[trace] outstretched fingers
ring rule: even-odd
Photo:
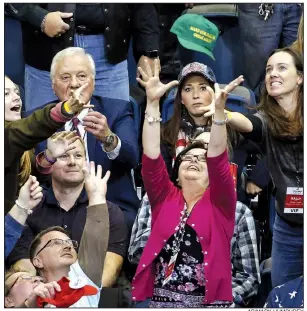
[[[172,81],[165,85],[166,91],[178,85],[180,83],[176,80],[175,80],[173,81]]]
[[[141,75],[144,82],[148,80],[150,78],[148,76],[142,68],[143,67],[138,67],[138,70],[140,74]]]
[[[144,64],[146,71],[146,73],[148,77],[152,77],[153,75],[152,70],[147,59],[144,60]]]
[[[99,165],[97,167],[97,175],[96,175],[100,180],[102,177],[102,167],[103,166]]]
[[[89,168],[87,162],[86,162],[83,164],[82,171],[84,175],[85,180],[87,180],[90,176]]]
[[[157,58],[155,59],[154,60],[154,75],[155,77],[159,77],[159,73],[160,71],[159,66],[159,62]]]
[[[136,78],[136,79],[138,82],[139,83],[145,88],[146,88],[146,82],[145,82],[141,79],[140,78]]]
[[[240,76],[229,83],[224,89],[227,93],[231,92],[240,84],[244,81],[244,79],[243,75],[240,75]]]
[[[109,179],[111,174],[109,170],[108,170],[102,180],[103,180],[107,183]]]
[[[88,83],[86,83],[84,84],[76,90],[74,94],[77,99],[79,99],[79,98],[81,94],[88,85]]]
[[[95,176],[95,162],[94,161],[90,161],[90,174],[91,176]]]
[[[212,88],[208,85],[207,84],[206,89],[209,93],[211,98],[211,101],[214,101],[215,95],[215,94]],[[214,86],[216,90],[216,86],[214,84]]]

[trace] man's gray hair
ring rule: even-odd
[[[55,74],[57,63],[65,57],[67,56],[71,56],[77,54],[85,55],[88,59],[92,72],[94,80],[95,78],[95,65],[94,61],[92,57],[89,53],[86,53],[84,49],[79,47],[69,47],[57,53],[54,57],[52,61],[50,72],[50,77],[53,82]]]

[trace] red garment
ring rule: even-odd
[[[235,222],[236,196],[234,181],[228,160],[227,150],[218,156],[207,158],[207,163],[210,185],[195,206],[187,222],[196,232],[200,240],[204,256],[204,273],[206,280],[206,288],[204,304],[209,304],[217,300],[232,301],[232,276],[230,250],[231,239],[233,235]],[[152,211],[152,230],[144,250],[132,283],[132,299],[138,302],[153,296],[155,269],[155,259],[168,240],[176,231],[184,205],[184,198],[181,190],[174,186],[169,178],[165,163],[161,155],[156,159],[151,159],[143,155],[142,175]]]
[[[60,292],[55,291],[55,296],[52,298],[45,298],[37,297],[37,306],[42,308],[46,304],[51,304],[58,308],[67,308],[75,303],[84,296],[96,295],[98,291],[94,286],[86,285],[80,288],[74,289],[69,286],[70,282],[69,278],[63,277],[60,281],[56,282],[62,287]]]

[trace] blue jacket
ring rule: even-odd
[[[95,106],[93,110],[98,111],[106,117],[110,130],[120,138],[121,142],[121,148],[118,156],[115,160],[110,160],[102,149],[100,141],[91,133],[87,133],[87,144],[89,160],[94,161],[96,165],[101,164],[104,172],[110,169],[111,175],[108,183],[107,200],[108,200],[118,205],[124,213],[130,231],[132,228],[140,203],[135,190],[131,174],[131,170],[136,167],[139,162],[139,149],[137,135],[134,123],[134,119],[132,106],[130,102],[116,99],[104,98],[93,96],[90,103]],[[36,150],[36,154],[42,151],[46,148],[46,140],[37,146]],[[63,131],[64,127],[59,130]],[[31,111],[26,113],[31,113]]]
[[[12,250],[23,232],[24,226],[19,223],[9,214],[8,213],[5,217],[5,260]]]

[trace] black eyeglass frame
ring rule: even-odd
[[[50,240],[39,250],[35,256],[35,257],[43,250],[47,247],[54,241],[62,241],[60,245],[65,244],[63,243],[67,243],[71,245],[72,247],[77,248],[78,246],[78,242],[74,240],[69,239],[67,240],[60,239],[56,238],[57,239],[52,239]],[[52,244],[51,247],[53,246]]]
[[[181,162],[186,161],[191,161],[192,159],[190,160],[185,160],[184,158],[188,156],[188,157],[192,157],[194,159],[195,158],[200,162],[207,162],[207,153],[203,154],[185,154],[181,156]],[[204,156],[205,160],[203,161],[199,160],[200,155],[201,156]]]

